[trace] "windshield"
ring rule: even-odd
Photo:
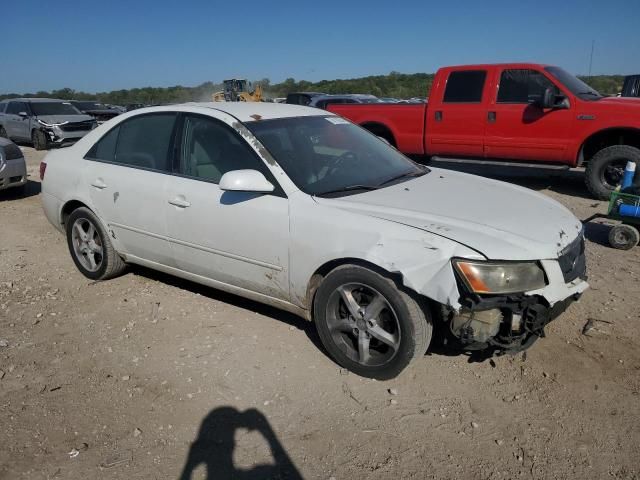
[[[575,76],[558,67],[551,66],[544,69],[553,76],[568,89],[569,89],[571,93],[583,100],[591,101],[600,99],[604,96]]]
[[[300,190],[311,195],[336,197],[384,187],[426,173],[428,169],[415,163],[384,142],[363,129],[339,117],[331,116],[327,117],[313,116],[248,122],[246,125],[263,144]]]
[[[33,102],[30,104],[33,114],[38,116],[55,115],[77,115],[82,114],[74,106],[69,103],[65,102]]]

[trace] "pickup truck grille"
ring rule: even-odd
[[[84,121],[82,122],[78,122],[70,123],[60,126],[61,131],[69,132],[86,131],[91,130],[94,123],[93,121]]]
[[[562,251],[558,259],[563,275],[565,283],[568,283],[578,278],[586,278],[586,266],[585,243],[583,234],[581,233],[575,240]]]

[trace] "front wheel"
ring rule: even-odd
[[[32,143],[35,149],[39,151],[46,150],[48,146],[48,142],[46,136],[44,132],[40,130],[34,130],[32,133]]]
[[[384,380],[396,377],[413,359],[423,355],[427,350],[432,334],[432,321],[416,299],[402,289],[391,279],[369,269],[354,265],[347,265],[337,268],[328,274],[319,287],[314,300],[314,320],[323,345],[338,364],[361,376]]]
[[[66,233],[69,250],[76,266],[85,277],[95,280],[105,280],[117,276],[125,270],[125,263],[115,250],[101,222],[92,211],[84,206],[73,211],[66,222]]]
[[[629,160],[640,164],[640,149],[625,145],[615,145],[603,149],[596,153],[587,165],[585,173],[585,181],[587,188],[593,197],[602,200],[607,200],[614,189],[621,183],[625,167]]]

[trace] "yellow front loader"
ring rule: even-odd
[[[228,80],[224,80],[224,90],[213,94],[211,99],[215,102],[222,101],[236,102],[238,101],[251,102],[261,102],[263,98],[263,91],[261,85],[256,85],[254,89],[252,83],[245,79],[232,79]]]

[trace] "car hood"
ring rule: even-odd
[[[73,123],[87,121],[94,121],[93,117],[86,115],[40,115],[36,118],[48,124],[58,124],[66,122]]]
[[[319,203],[423,230],[449,239],[464,245],[480,253],[489,259],[500,260],[536,260],[557,258],[561,250],[574,240],[582,232],[582,224],[570,211],[557,202],[532,190],[477,176],[433,168],[429,173],[417,178],[378,190],[336,199],[316,198]]]

